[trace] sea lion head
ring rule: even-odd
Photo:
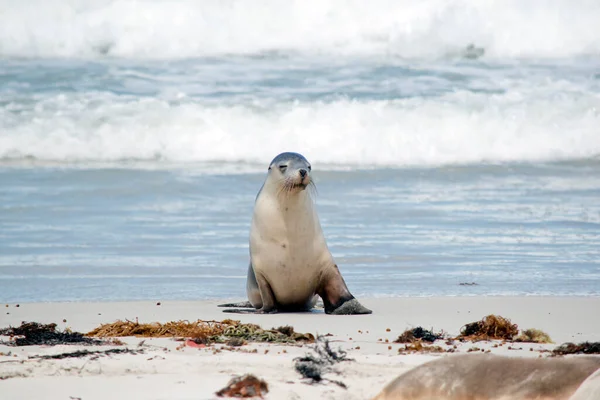
[[[311,172],[311,164],[307,161],[305,157],[300,154],[292,152],[285,152],[276,156],[269,165],[269,174],[281,184],[282,192],[287,193],[291,193],[305,190],[308,185],[312,183]]]

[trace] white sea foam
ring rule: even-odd
[[[430,0],[417,2],[409,0],[334,1],[270,0],[184,0],[173,2],[158,0],[135,1],[115,0],[0,0],[0,55],[32,57],[139,57],[162,58],[233,54],[282,53],[418,57],[436,57],[455,54],[471,44],[485,48],[487,57],[567,57],[599,53],[598,24],[600,17],[600,2],[593,0],[533,0],[525,2],[517,0]]]
[[[600,155],[600,99],[592,93],[561,91],[551,86],[491,95],[460,91],[440,97],[377,101],[339,100],[327,103],[321,102],[255,103],[251,105],[206,105],[189,99],[176,104],[156,98],[143,99],[98,93],[52,95],[38,100],[34,106],[8,105],[0,110],[0,159],[32,157],[43,160],[66,161],[161,160],[175,162],[199,162],[226,161],[263,162],[281,151],[300,151],[315,162],[355,165],[386,165],[395,166],[490,162],[535,161],[587,158]]]

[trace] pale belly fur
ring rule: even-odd
[[[294,201],[287,201],[282,204],[271,196],[260,195],[255,204],[250,241],[250,249],[252,265],[256,274],[261,274],[266,277],[278,302],[286,304],[298,304],[310,301],[317,288],[322,270],[333,265],[333,261],[325,241],[312,201],[308,195],[300,196]]]

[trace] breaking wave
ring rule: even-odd
[[[535,92],[530,99],[513,93],[489,95],[461,91],[440,97],[358,101],[342,99],[330,102],[296,102],[243,105],[203,105],[191,100],[177,104],[155,98],[124,97],[102,93],[62,94],[50,96],[30,108],[20,110],[9,106],[0,110],[0,159],[19,159],[32,158],[59,162],[141,160],[176,162],[265,162],[281,151],[300,151],[315,162],[352,165],[397,166],[421,166],[464,163],[560,160],[596,157],[599,153],[600,99],[593,94],[549,97]]]
[[[66,57],[185,58],[206,56],[271,54],[314,54],[354,56],[441,57],[461,52],[470,45],[484,51],[487,57],[514,57],[559,58],[599,53],[598,24],[600,17],[600,2],[592,0],[570,1],[566,0],[528,1],[431,0],[422,2],[381,0],[337,2],[333,0],[319,2],[264,0],[253,1],[235,0],[184,0],[172,2],[160,0],[132,1],[114,0],[34,0],[24,1],[0,0],[0,56],[23,57]]]

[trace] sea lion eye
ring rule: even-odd
[[[287,165],[280,165],[279,168],[282,172],[283,171],[287,168]]]
[[[311,166],[310,165],[307,167],[310,172],[311,170]]]

